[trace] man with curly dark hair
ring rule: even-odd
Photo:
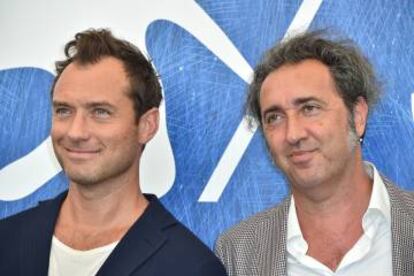
[[[266,53],[261,63],[256,67],[253,80],[250,86],[246,109],[251,124],[256,124],[263,134],[274,162],[281,170],[289,183],[290,193],[278,206],[257,214],[229,230],[218,239],[216,252],[223,262],[229,275],[414,275],[414,194],[401,190],[379,173],[373,164],[363,161],[361,148],[367,125],[368,113],[379,98],[379,86],[371,65],[363,56],[354,44],[348,40],[329,40],[324,32],[317,31],[300,34],[280,43]]]

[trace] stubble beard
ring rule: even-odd
[[[115,164],[107,164],[99,162],[95,162],[90,168],[83,168],[83,164],[78,164],[79,168],[72,168],[73,165],[65,165],[66,162],[62,156],[55,150],[55,154],[65,174],[71,183],[75,183],[81,186],[90,188],[111,179],[114,179],[124,174],[133,166],[135,160],[122,159],[122,161]],[[86,166],[90,166],[88,163]],[[138,170],[138,166],[136,169]]]
[[[289,170],[290,165],[286,162],[286,166],[283,166],[283,161],[278,161],[277,155],[272,151],[269,145],[266,140],[266,145],[271,156],[272,163],[283,173],[284,177],[288,180],[290,187],[294,186],[294,182],[295,183],[303,182],[298,179],[295,179],[294,174],[290,175]],[[354,155],[356,148],[359,143],[359,138],[356,132],[354,120],[351,114],[348,119],[347,147],[349,153],[352,157]],[[336,175],[335,174],[335,170],[340,176],[342,169],[346,165],[346,160],[344,159],[342,164],[338,164],[333,170],[332,176]],[[307,183],[311,185],[305,185],[307,186],[314,186],[323,181],[322,177],[318,176],[319,180],[315,180],[313,184]]]

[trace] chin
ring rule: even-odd
[[[77,184],[81,185],[88,186],[92,185],[100,181],[100,177],[96,175],[93,175],[89,173],[74,172],[74,171],[69,170],[65,172],[70,181]]]
[[[311,188],[317,186],[321,183],[323,182],[324,177],[316,173],[309,172],[311,173],[298,173],[300,174],[295,173],[288,176],[288,178],[290,182],[295,184],[295,186],[303,188]]]

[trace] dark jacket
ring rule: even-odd
[[[132,226],[118,244],[100,269],[97,275],[171,275],[188,276],[203,275],[226,275],[224,268],[218,259],[201,241],[179,222],[164,208],[156,197],[152,195],[145,195],[150,202],[144,213]],[[62,193],[55,199],[42,202],[36,207],[0,221],[0,235],[1,239],[0,252],[0,275],[47,275],[48,271],[51,243],[58,214],[66,193]]]

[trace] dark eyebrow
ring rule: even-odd
[[[264,111],[262,117],[265,118],[267,114],[277,112],[282,112],[282,108],[276,105],[273,105],[269,107],[265,110]]]
[[[65,106],[71,106],[67,103],[62,101],[56,101],[54,100],[52,104],[54,106],[52,107]]]
[[[86,104],[87,109],[88,108],[105,107],[114,109],[115,107],[111,104],[109,102],[103,101],[98,101],[96,102],[90,102]]]
[[[319,103],[323,105],[326,105],[326,102],[318,98],[314,97],[306,97],[302,98],[298,98],[293,101],[294,106],[299,106],[309,102],[314,101]]]
[[[91,109],[89,108],[103,107],[114,108],[114,106],[108,102],[106,101],[97,101],[95,102],[89,102],[85,104],[85,107]],[[64,106],[68,106],[66,107],[72,106],[68,103],[63,101],[54,100],[52,105],[54,106],[52,107]]]
[[[328,104],[326,102],[318,98],[314,97],[305,97],[301,98],[298,98],[293,101],[293,105],[296,107],[300,106],[306,103],[313,101],[317,102],[325,106]],[[264,110],[263,113],[262,117],[267,117],[265,116],[269,113],[278,112],[283,112],[283,108],[277,105],[273,105]]]

